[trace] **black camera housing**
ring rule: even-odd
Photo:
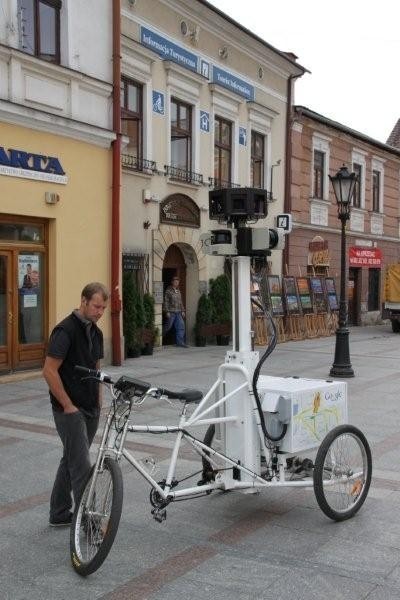
[[[267,204],[268,194],[267,190],[256,188],[221,188],[209,192],[209,216],[211,220],[225,221],[229,223],[236,223],[248,221],[255,221],[266,217],[268,213],[268,209]]]

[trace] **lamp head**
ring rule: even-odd
[[[355,186],[357,180],[357,176],[354,172],[350,173],[344,164],[334,176],[329,176],[331,182],[333,187],[336,199],[339,219],[344,220],[348,220],[350,216],[350,208]]]

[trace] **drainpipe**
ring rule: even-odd
[[[117,137],[112,144],[112,219],[111,242],[111,321],[112,343],[112,365],[121,366],[121,326],[120,322],[121,310],[120,283],[120,205],[121,183],[121,136],[120,99],[121,64],[121,0],[113,0],[112,16],[113,30],[113,130]]]
[[[284,213],[291,213],[292,208],[291,195],[292,171],[291,165],[292,145],[292,133],[291,128],[293,119],[292,118],[293,87],[292,82],[303,74],[297,75],[290,75],[287,82],[287,99],[286,122],[286,133],[285,156],[285,172],[284,195]],[[285,246],[282,255],[282,274],[286,275],[286,265],[289,265],[290,247],[290,234],[285,236]]]

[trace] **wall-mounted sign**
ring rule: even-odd
[[[206,111],[202,111],[201,109],[200,114],[200,129],[201,131],[209,133],[210,129],[210,122],[209,113]]]
[[[328,246],[328,241],[324,240],[320,236],[316,236],[319,238],[313,240],[309,243],[308,262],[308,266],[325,266],[329,267],[330,261],[329,251]]]
[[[368,267],[381,268],[382,266],[382,250],[376,248],[349,247],[349,265],[357,267],[364,266]]]
[[[25,151],[14,149],[6,149],[0,146],[0,174],[4,175],[38,180],[43,181],[51,181],[52,183],[67,184],[68,180],[58,158],[39,154],[30,153]]]
[[[210,77],[210,63],[204,60],[201,60],[200,72],[202,76],[209,80]]]
[[[247,144],[247,132],[245,127],[239,127],[239,145],[246,146]]]
[[[160,282],[153,282],[153,294],[154,300],[156,304],[162,304],[164,299],[164,286],[162,281]]]
[[[200,209],[190,197],[186,195],[177,193],[169,196],[160,204],[160,222],[181,226],[184,226],[196,228],[200,228]]]
[[[141,43],[155,52],[165,60],[168,60],[176,63],[195,72],[198,72],[199,61],[197,56],[160,35],[144,27],[141,27]]]
[[[143,269],[143,264],[144,254],[127,252],[122,254],[122,268],[123,272],[135,271]]]
[[[153,90],[152,94],[153,106],[153,112],[158,113],[156,114],[164,115],[165,113],[165,97],[163,93],[158,91]]]
[[[245,81],[233,74],[223,70],[218,67],[213,66],[212,73],[212,82],[222,86],[245,98],[245,99],[249,101],[253,101],[255,96],[254,91],[254,87]]]

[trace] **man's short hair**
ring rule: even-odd
[[[101,295],[104,301],[107,301],[109,297],[109,293],[107,288],[103,284],[99,282],[91,282],[84,287],[80,296],[88,301],[92,299],[93,295],[97,294],[97,293]]]
[[[178,276],[174,276],[172,279],[172,281],[176,280],[180,281],[180,278]]]

